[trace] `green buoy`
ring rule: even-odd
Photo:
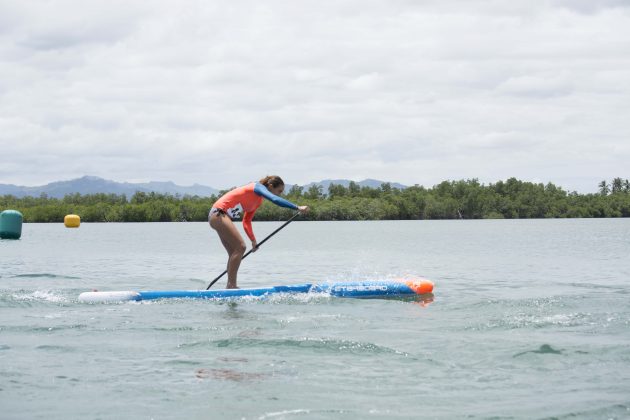
[[[5,239],[18,239],[21,237],[23,217],[19,211],[13,210],[6,210],[0,213],[0,238]]]

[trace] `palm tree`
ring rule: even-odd
[[[612,192],[613,194],[622,192],[623,188],[623,181],[621,178],[617,177],[613,179],[612,184]]]
[[[607,184],[606,180],[604,180],[599,183],[598,187],[601,195],[605,196],[606,194],[607,196],[610,191],[609,185]]]

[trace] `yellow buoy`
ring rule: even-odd
[[[77,215],[73,214],[69,214],[64,217],[64,225],[68,228],[78,228],[80,225],[80,217]]]

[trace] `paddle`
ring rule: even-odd
[[[294,215],[282,225],[274,231],[259,243],[258,244],[258,248],[261,246],[269,239],[286,226],[293,221],[296,217],[300,215],[299,211],[298,213],[294,214]],[[208,286],[205,290],[209,290],[212,285],[216,283],[221,277],[227,273],[227,269],[213,280]],[[243,258],[241,259],[245,259],[249,254],[253,252],[253,249],[244,254]]]

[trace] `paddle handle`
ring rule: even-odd
[[[281,226],[275,230],[258,244],[258,248],[264,244],[268,240],[281,230],[295,219],[295,218],[301,214],[299,212],[295,214]],[[227,273],[227,269],[213,280],[208,286],[205,290],[209,290],[212,286],[214,284],[223,276]],[[253,248],[247,252],[247,253],[243,255],[242,259],[245,259],[249,254],[253,252]]]

